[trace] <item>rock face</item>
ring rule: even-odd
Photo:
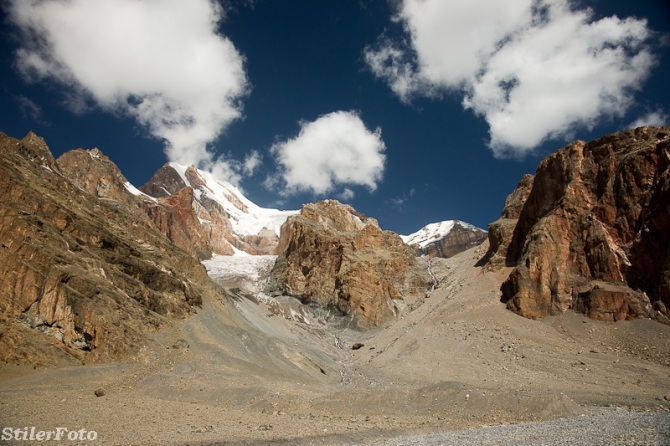
[[[487,232],[469,224],[456,220],[449,220],[430,224],[420,230],[407,236],[401,236],[404,242],[416,249],[417,255],[429,258],[439,257],[442,258],[448,258],[482,243],[487,239]]]
[[[125,180],[117,170],[101,168],[88,177],[76,177],[71,181],[73,162],[87,162],[103,155],[96,151],[82,151],[66,156],[59,164],[52,156],[44,140],[31,133],[20,141],[0,133],[0,293],[0,360],[11,361],[50,362],[52,357],[44,346],[56,347],[70,357],[92,361],[102,361],[139,350],[147,331],[154,331],[170,319],[187,317],[201,303],[204,296],[218,297],[219,289],[208,277],[203,266],[186,252],[174,245],[150,223],[147,217],[141,218],[141,206],[123,185]]]
[[[190,204],[183,201],[184,216],[186,216],[186,206],[191,206],[198,220],[185,225],[191,234],[195,234],[209,242],[211,254],[232,255],[236,249],[253,255],[276,254],[280,227],[290,215],[297,214],[297,211],[284,211],[262,208],[249,201],[237,188],[224,181],[217,180],[206,172],[201,171],[194,166],[184,166],[174,163],[167,163],[144,185],[139,189],[150,196],[157,198],[160,202],[173,200],[183,202],[175,196],[183,195],[184,189],[188,189],[192,198]],[[170,228],[167,221],[165,228]]]
[[[610,135],[588,143],[577,141],[541,161],[534,178],[526,177],[508,200],[502,219],[514,221],[521,206],[516,225],[494,223],[490,231],[491,250],[488,255],[495,267],[504,263],[515,268],[501,288],[509,309],[527,317],[537,319],[549,314],[558,314],[570,308],[583,312],[593,319],[612,321],[642,317],[653,317],[663,322],[669,323],[667,308],[670,302],[670,128],[645,127]]]
[[[488,261],[487,266],[490,269],[498,269],[505,266],[513,266],[514,259],[507,259],[508,247],[512,240],[513,234],[523,207],[530,193],[532,187],[534,176],[526,173],[522,178],[516,188],[507,198],[500,219],[490,224],[488,228],[489,249],[486,259]]]
[[[76,149],[65,153],[56,161],[62,172],[75,184],[95,197],[105,200],[109,203],[122,206],[138,218],[153,224],[174,243],[196,258],[202,260],[211,258],[213,253],[232,254],[232,248],[215,250],[212,245],[209,235],[209,231],[202,227],[194,208],[194,195],[192,187],[185,187],[177,191],[173,196],[157,199],[151,197],[134,188],[122,174],[116,165],[97,149],[89,150]]]
[[[395,233],[381,230],[376,220],[364,216],[353,209],[334,200],[326,200],[319,203],[303,205],[300,215],[290,217],[282,227],[279,248],[281,252],[273,269],[270,286],[274,293],[297,297],[304,303],[312,302],[349,318],[358,329],[364,330],[381,326],[395,319],[405,308],[417,305],[425,295],[432,284],[425,259],[418,259],[412,249]]]

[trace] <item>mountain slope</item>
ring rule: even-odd
[[[137,351],[141,346],[145,333],[155,331],[172,318],[188,317],[205,296],[215,296],[220,292],[208,277],[203,266],[157,231],[147,220],[138,219],[138,213],[130,212],[116,200],[103,200],[88,193],[67,178],[42,139],[31,133],[20,141],[0,133],[0,309],[0,359],[13,361],[54,362],[53,345],[68,358],[85,359],[89,361],[106,360]]]
[[[259,207],[244,196],[239,189],[225,181],[214,178],[212,174],[198,169],[194,166],[184,166],[170,161],[157,171],[151,179],[139,189],[154,198],[170,197],[180,193],[185,188],[192,188],[194,197],[193,205],[203,231],[209,235],[212,245],[212,252],[216,254],[231,254],[238,250],[253,254],[274,254],[279,240],[280,228],[289,216],[297,214],[299,211],[284,211]]]
[[[470,224],[457,220],[449,220],[440,222],[428,224],[417,232],[401,237],[405,243],[415,248],[418,255],[425,256],[429,258],[437,257],[448,258],[482,243],[487,237],[487,232]]]

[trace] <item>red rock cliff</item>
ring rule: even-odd
[[[610,135],[588,143],[577,141],[541,161],[534,178],[525,178],[516,193],[507,220],[515,220],[521,203],[518,219],[512,227],[495,222],[490,230],[491,251],[489,255],[494,267],[501,267],[503,257],[507,265],[515,267],[502,287],[503,299],[511,310],[534,319],[572,309],[582,312],[594,319],[611,321],[641,317],[654,317],[663,322],[669,323],[667,308],[670,302],[670,128],[643,127]]]

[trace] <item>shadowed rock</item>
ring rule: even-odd
[[[155,331],[171,318],[188,317],[205,295],[217,296],[219,290],[209,279],[203,266],[186,252],[173,244],[150,223],[131,194],[125,195],[122,175],[116,170],[99,169],[86,178],[81,176],[71,181],[66,174],[73,165],[60,164],[54,160],[44,140],[31,133],[20,141],[0,133],[0,304],[0,360],[45,363],[54,362],[52,350],[44,348],[49,342],[70,357],[92,361],[102,361],[141,349],[144,333]],[[102,155],[98,151],[80,152],[68,158],[83,160]]]

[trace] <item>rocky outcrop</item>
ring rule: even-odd
[[[514,269],[502,287],[503,299],[510,309],[526,317],[537,319],[549,314],[558,314],[571,308],[585,313],[591,318],[610,321],[652,316],[663,322],[669,322],[667,308],[670,302],[670,128],[645,127],[610,135],[588,143],[577,141],[541,161],[512,234],[491,231],[491,237],[502,239],[491,240],[494,259],[508,245],[504,258]],[[510,216],[514,217],[517,206],[511,206]],[[519,189],[518,198],[526,193]]]
[[[456,220],[441,221],[443,222],[429,224],[420,230],[408,236],[401,236],[404,242],[413,247],[418,255],[430,258],[438,257],[443,258],[448,258],[482,243],[487,239],[487,232],[467,223]]]
[[[198,221],[187,226],[191,233],[197,233],[206,238],[211,246],[211,253],[226,255],[232,255],[235,249],[254,255],[276,254],[279,240],[279,228],[288,216],[296,213],[291,211],[282,211],[260,208],[243,197],[238,189],[224,181],[215,180],[205,172],[199,170],[194,166],[183,166],[173,163],[167,163],[145,184],[139,190],[162,201],[180,194],[185,188],[192,189],[192,205]]]
[[[133,187],[123,175],[115,164],[96,148],[91,150],[78,149],[67,152],[60,156],[56,162],[64,175],[68,177],[73,183],[95,197],[106,200],[111,204],[124,207],[126,211],[133,213],[137,218],[151,223],[174,243],[199,260],[210,259],[213,253],[232,254],[232,249],[227,243],[224,249],[214,249],[210,237],[211,230],[202,226],[194,206],[195,201],[193,189],[189,187],[178,188],[174,195],[166,195],[160,199],[152,198]]]
[[[522,178],[516,188],[507,198],[500,218],[494,222],[489,224],[488,229],[489,248],[485,258],[485,261],[488,269],[498,269],[505,266],[513,266],[513,260],[507,258],[509,244],[511,243],[514,231],[523,207],[530,193],[532,187],[534,176],[526,173]]]
[[[412,248],[404,244],[401,238],[393,232],[380,230],[376,220],[364,216],[353,209],[334,200],[326,200],[319,203],[303,205],[300,215],[290,217],[282,227],[279,245],[281,251],[272,273],[270,287],[275,294],[283,294],[297,297],[304,303],[313,303],[351,319],[356,328],[363,330],[381,326],[393,320],[405,309],[418,304],[432,284],[432,280],[428,273],[426,260],[417,258]]]
[[[86,178],[79,176],[74,182],[69,179],[74,169],[54,160],[44,140],[31,133],[20,141],[0,133],[0,292],[0,361],[50,362],[53,357],[46,345],[50,343],[69,356],[90,361],[103,361],[138,351],[148,332],[156,330],[172,318],[188,317],[205,297],[218,298],[218,288],[208,277],[203,266],[186,252],[173,244],[145,218],[138,218],[139,213],[128,211],[128,205],[137,205],[118,187],[125,179],[103,169]],[[80,160],[102,155],[96,151],[82,152],[70,156]]]

